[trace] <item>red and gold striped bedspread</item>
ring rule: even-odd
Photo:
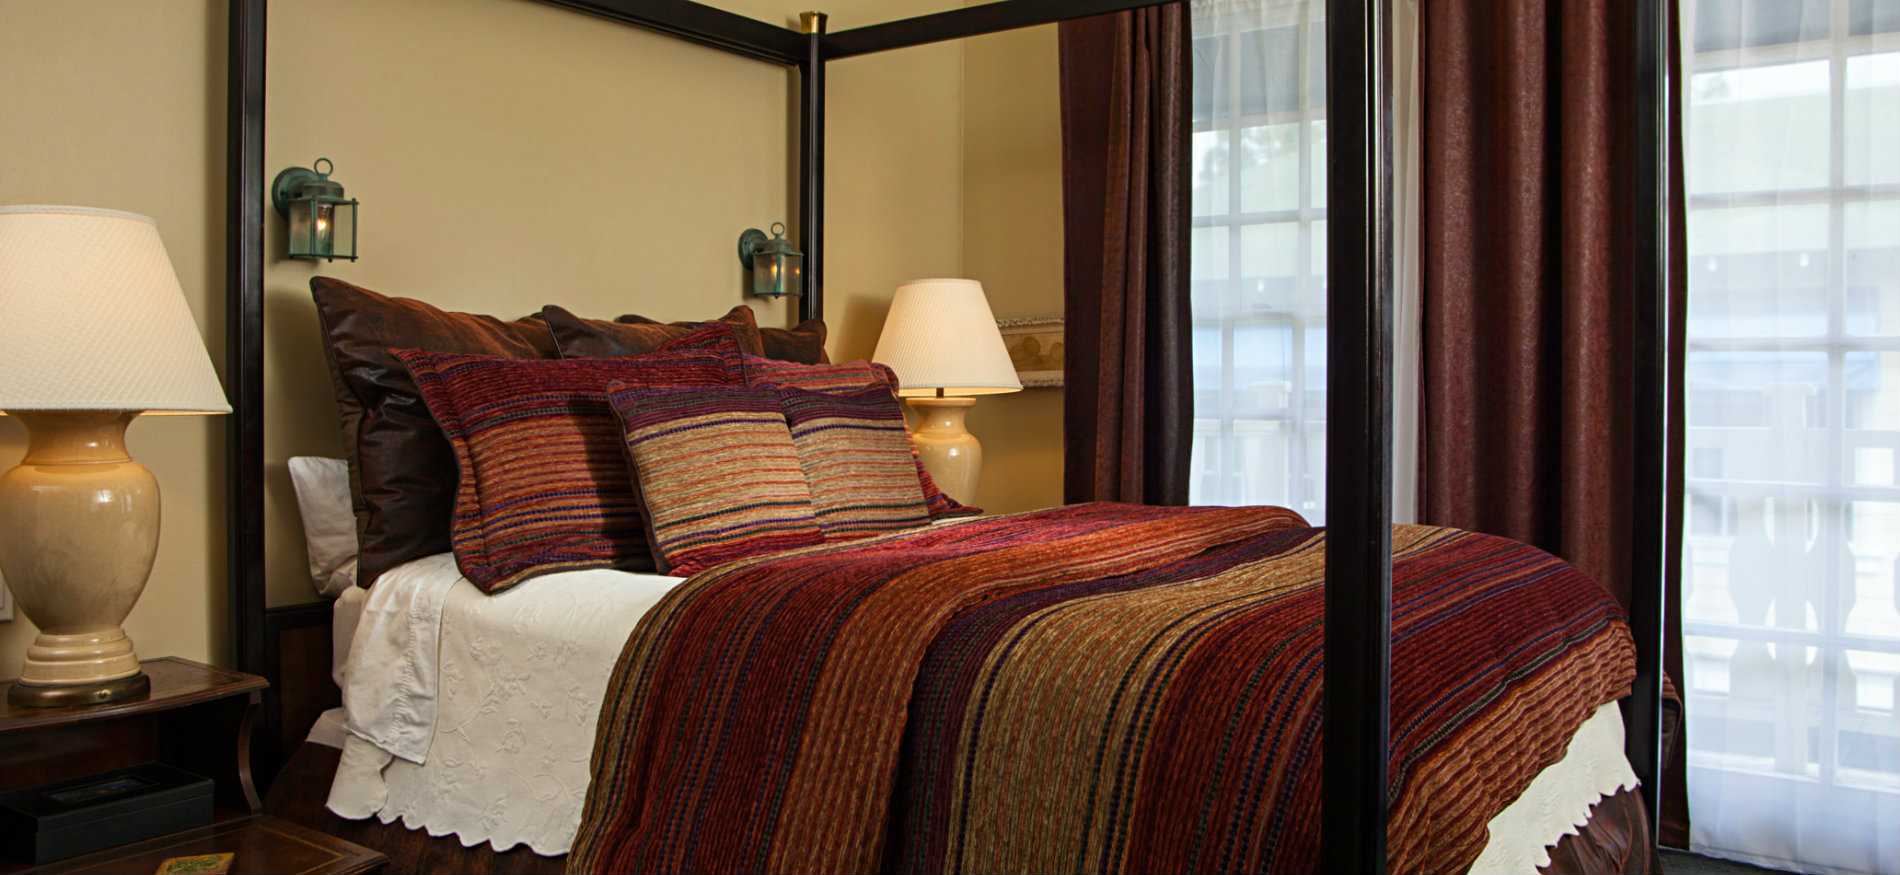
[[[1310,871],[1317,865],[1324,532],[1278,508],[1155,508],[1099,503],[918,530],[847,545],[811,548],[714,567],[675,589],[632,633],[603,701],[588,802],[569,871],[944,871],[1007,872]],[[1393,871],[1460,871],[1485,845],[1485,823],[1519,794],[1597,707],[1627,692],[1635,654],[1618,606],[1598,585],[1550,554],[1505,539],[1438,527],[1395,527],[1390,850]]]

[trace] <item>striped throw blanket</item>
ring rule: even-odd
[[[905,532],[850,544],[813,547],[715,567],[676,588],[633,632],[603,700],[588,800],[569,871],[1025,872],[1310,871],[1317,865],[1324,531],[1280,508],[1151,508],[1099,503]],[[1395,527],[1390,863],[1396,871],[1460,871],[1486,843],[1484,825],[1564,750],[1571,733],[1599,706],[1624,694],[1633,676],[1633,648],[1618,608],[1599,586],[1547,553],[1504,539],[1444,528]]]

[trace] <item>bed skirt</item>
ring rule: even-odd
[[[383,872],[393,875],[416,873],[470,873],[474,875],[540,875],[564,872],[566,856],[545,857],[535,853],[522,843],[505,852],[497,852],[486,842],[465,848],[454,834],[434,838],[425,831],[406,829],[400,820],[386,825],[373,817],[361,820],[345,820],[324,808],[341,753],[337,748],[306,741],[294,752],[274,780],[266,796],[266,810],[276,816],[382,852],[390,859]]]
[[[521,845],[500,854],[485,843],[465,848],[455,836],[431,837],[425,831],[407,829],[399,822],[384,824],[373,818],[355,821],[342,819],[327,811],[324,806],[341,751],[321,744],[302,743],[278,775],[266,798],[267,811],[277,816],[379,851],[389,856],[386,874],[465,872],[474,875],[536,875],[563,872],[566,856],[544,857]],[[1592,810],[1590,820],[1577,835],[1566,835],[1551,851],[1551,864],[1538,870],[1549,875],[1582,875],[1586,873],[1627,873],[1644,875],[1660,872],[1639,791],[1621,790],[1602,798]]]

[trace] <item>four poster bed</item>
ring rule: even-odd
[[[680,397],[621,383],[611,359],[581,357],[534,364],[534,386],[592,378],[612,402],[646,503],[653,556],[691,579],[628,575],[611,607],[586,602],[576,615],[627,621],[604,632],[615,654],[604,693],[577,683],[562,718],[593,744],[590,752],[550,747],[547,756],[590,757],[592,783],[570,865],[578,869],[1290,869],[1349,871],[1470,866],[1488,822],[1607,712],[1620,720],[1624,760],[1641,786],[1602,804],[1577,845],[1621,829],[1621,851],[1575,848],[1551,870],[1649,866],[1661,738],[1661,456],[1640,458],[1633,601],[1626,612],[1569,565],[1525,545],[1457,530],[1391,526],[1391,142],[1384,5],[1334,0],[1328,5],[1329,458],[1366,460],[1330,471],[1324,531],[1283,509],[1161,509],[1091,504],[1018,515],[880,528],[870,538],[775,541],[749,555],[668,536],[651,434],[669,434],[655,404],[717,404],[721,417],[753,411],[762,372],[798,439],[797,403],[836,412],[848,391],[814,400],[762,349],[726,350],[696,328],[667,338],[668,364],[722,385],[721,363],[738,368],[732,391]],[[276,678],[279,660],[263,581],[264,0],[231,0],[229,151],[230,596],[237,667]],[[827,34],[819,17],[802,34],[682,0],[546,0],[799,71],[803,320],[823,319],[825,66],[830,60],[1152,5],[1141,0],[1014,0]],[[456,505],[455,552],[392,569],[369,591],[368,625],[429,593],[438,618],[492,604],[424,581],[460,577],[489,593],[523,579],[479,514],[463,519],[484,425],[452,412],[491,360],[426,348],[398,353],[457,452],[465,481]],[[1641,446],[1662,445],[1661,149],[1643,150],[1633,180],[1648,207],[1627,219],[1643,262],[1636,330]],[[1630,3],[1628,23],[1654,50],[1637,59],[1642,142],[1662,143],[1662,4]],[[607,567],[579,561],[529,587],[597,594]],[[375,752],[345,746],[342,769],[382,773],[400,739]],[[453,660],[455,632],[444,622],[419,672]],[[344,299],[362,292],[340,283],[316,288],[326,323]],[[533,869],[546,863],[516,847],[485,869]],[[413,854],[411,865],[466,866],[471,857]],[[331,780],[291,762],[279,783]],[[948,514],[922,477],[932,519]],[[525,747],[548,744],[530,720]],[[392,633],[385,647],[419,643]]]

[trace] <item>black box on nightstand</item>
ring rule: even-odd
[[[212,823],[213,817],[213,781],[162,763],[148,763],[93,775],[0,793],[0,846],[11,856],[37,865]]]

